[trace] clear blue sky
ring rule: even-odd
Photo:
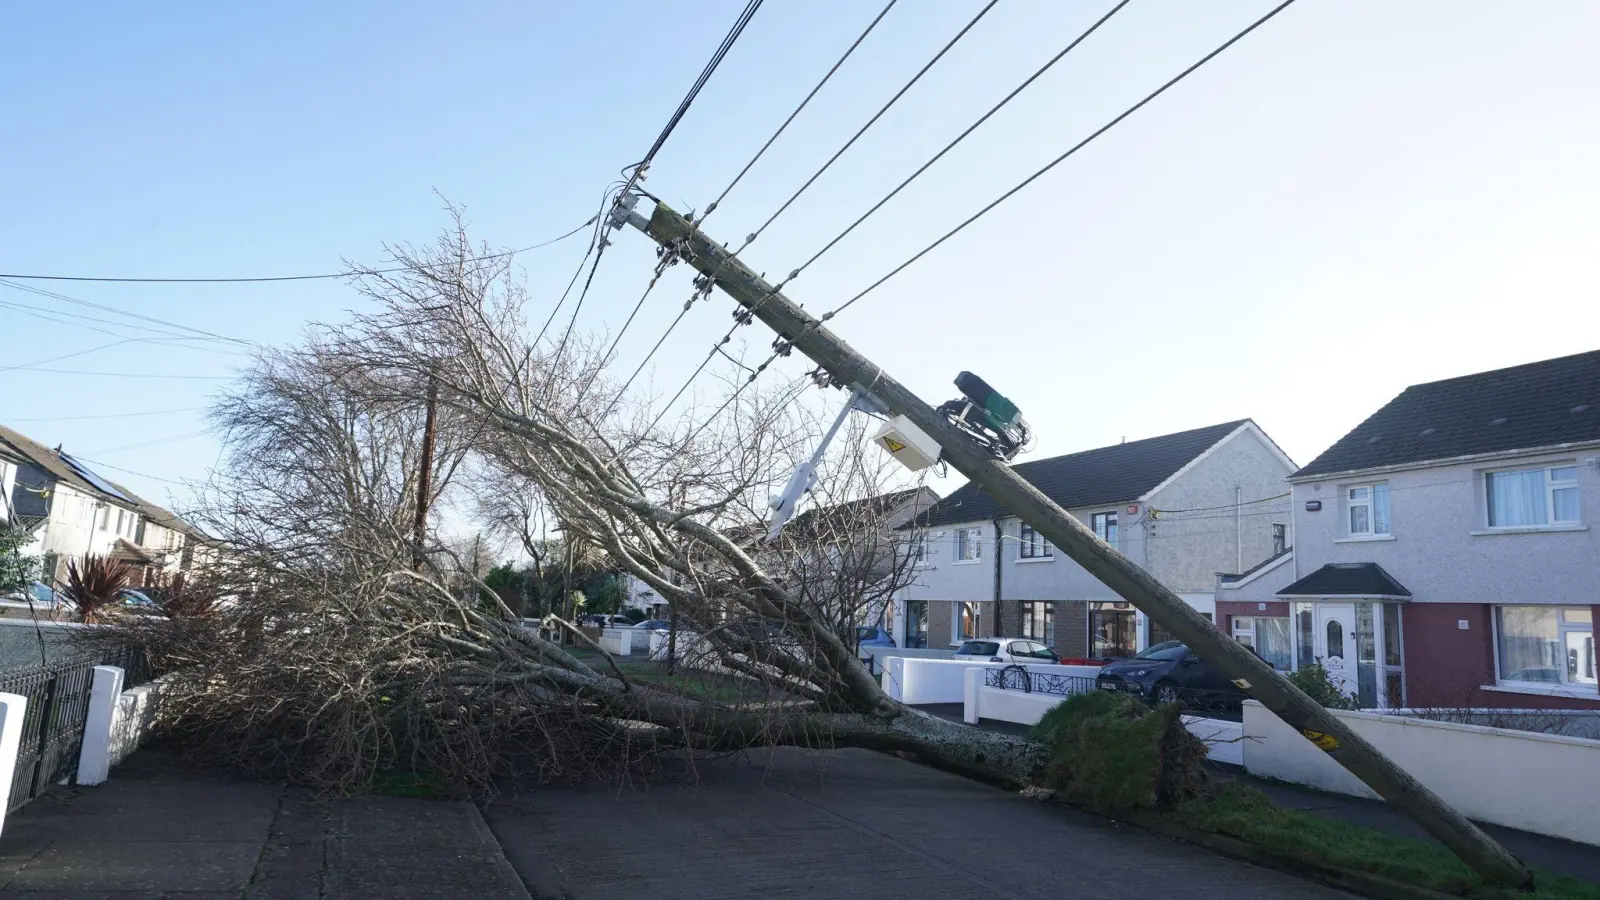
[[[1600,347],[1595,259],[1600,257],[1600,63],[1594,54],[1600,6],[1586,1],[1304,0],[1006,205],[838,318],[834,329],[932,402],[948,398],[956,371],[971,368],[1017,401],[1036,428],[1041,456],[1251,415],[1303,464],[1407,384]],[[478,238],[520,247],[570,229],[593,213],[604,185],[645,150],[743,2],[506,3],[10,4],[0,16],[0,271],[119,275],[254,275],[339,270],[342,258],[380,261],[383,241],[427,241],[446,223],[435,190],[466,207]],[[908,192],[791,286],[790,295],[815,310],[831,308],[1269,8],[1270,2],[1138,0]],[[1112,4],[1108,1],[1006,0],[747,253],[754,268],[785,273]],[[221,382],[54,374],[3,368],[90,349],[115,339],[0,308],[0,420],[67,451],[165,479],[201,478],[218,453],[199,413],[41,422],[40,418],[198,408]],[[769,0],[656,162],[648,187],[684,209],[709,202],[875,12],[878,2]],[[982,4],[903,0],[707,225],[735,242],[771,211]],[[358,300],[337,281],[229,287],[33,283],[76,297],[268,344],[292,341],[308,320],[339,320]],[[50,364],[63,369],[225,377],[242,358],[161,344],[130,343]],[[617,328],[648,277],[654,247],[628,232],[606,259],[581,325]],[[670,392],[728,323],[729,300],[696,308],[659,358],[655,384]],[[622,344],[625,365],[638,361],[689,291],[680,266]],[[553,298],[583,249],[574,241],[523,257],[531,283]],[[0,286],[0,300],[101,315]],[[169,496],[166,483],[108,471],[155,499]],[[751,353],[763,354],[768,338],[749,330]]]

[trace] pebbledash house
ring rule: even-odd
[[[1597,351],[1409,387],[1289,479],[1291,547],[1246,571],[1218,576],[1215,622],[1282,669],[1293,669],[1318,659],[1347,691],[1372,708],[1599,708],[1593,624],[1600,610],[1600,442],[1600,356]]]

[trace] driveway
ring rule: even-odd
[[[505,796],[486,809],[486,818],[508,857],[537,895],[592,900],[707,898],[895,898],[980,900],[1152,896],[1276,900],[1349,897],[1343,893],[1071,810],[1022,799],[1016,795],[891,757],[855,750],[821,753],[781,750],[700,763],[675,781],[628,787],[538,787]]]

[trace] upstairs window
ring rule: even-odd
[[[1576,465],[1556,466],[1485,473],[1485,491],[1488,527],[1534,527],[1576,523],[1580,522]]]
[[[1287,526],[1282,523],[1273,523],[1271,527],[1272,539],[1272,556],[1276,557],[1286,551],[1288,547],[1287,538]]]
[[[1091,525],[1097,537],[1114,547],[1117,543],[1118,525],[1118,517],[1116,511],[1096,513],[1091,516]]]
[[[955,551],[956,561],[961,562],[977,561],[981,559],[981,527],[959,528],[955,533]]]
[[[1019,556],[1023,559],[1048,559],[1053,557],[1053,549],[1047,540],[1030,525],[1023,523],[1020,528],[1020,547]]]
[[[1348,485],[1345,495],[1347,515],[1347,534],[1352,537],[1370,537],[1390,535],[1389,485],[1385,484]]]

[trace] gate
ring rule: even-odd
[[[125,686],[134,686],[148,679],[141,656],[130,651],[116,651],[106,654],[76,655],[51,661],[44,665],[0,671],[0,692],[23,695],[27,703],[7,812],[15,811],[60,781],[75,779],[96,665],[112,665],[125,668]]]

